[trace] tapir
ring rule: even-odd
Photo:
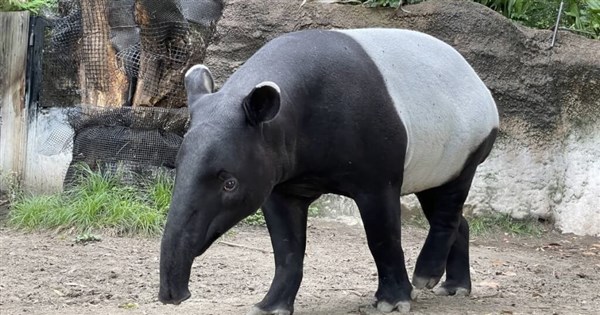
[[[413,289],[434,288],[445,272],[445,281],[434,292],[447,295],[468,294],[471,289],[469,266],[468,224],[461,212],[477,168],[490,153],[499,127],[498,111],[491,93],[472,68],[454,48],[431,36],[411,30],[370,28],[347,30],[306,30],[285,34],[270,41],[245,62],[217,91],[210,70],[202,65],[193,66],[186,72],[184,80],[191,122],[178,153],[174,190],[161,244],[159,301],[177,305],[191,296],[188,287],[192,263],[220,236],[259,208],[263,211],[274,251],[275,271],[271,286],[263,300],[250,308],[249,314],[293,314],[295,299],[303,276],[308,206],[324,193],[340,194],[353,199],[358,206],[368,242],[378,273],[378,285],[373,306],[382,312],[409,311]],[[416,263],[411,283],[407,274],[401,240],[400,196],[415,193],[431,226]]]

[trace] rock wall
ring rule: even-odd
[[[389,9],[372,9],[356,6],[310,2],[300,7],[301,1],[277,0],[229,0],[225,8],[213,44],[208,48],[207,63],[220,84],[240,65],[267,41],[283,33],[310,28],[336,28],[391,27],[413,29],[433,35],[453,46],[464,55],[492,91],[501,113],[501,132],[495,148],[486,162],[481,165],[465,209],[474,212],[495,211],[510,214],[517,218],[532,216],[553,219],[562,231],[580,234],[600,235],[600,41],[587,39],[561,30],[555,48],[550,49],[551,31],[530,29],[511,22],[492,10],[471,1],[450,0],[428,1],[417,5],[403,6],[409,13]],[[357,214],[356,209],[345,200],[339,202],[343,214]],[[414,198],[402,198],[406,206],[410,208],[417,205]],[[326,203],[331,210],[336,208],[335,198],[327,197]]]

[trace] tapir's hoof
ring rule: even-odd
[[[414,275],[412,281],[413,286],[418,289],[422,289],[424,288],[431,289],[435,287],[439,282],[441,278],[442,277],[429,277],[431,278],[422,277]]]
[[[457,287],[445,286],[447,285],[443,284],[439,287],[434,289],[433,291],[435,295],[442,296],[453,296],[464,297],[469,295],[471,290],[467,288]]]
[[[396,310],[398,311],[393,313],[397,314],[408,314],[410,310],[410,302],[404,301],[398,302],[394,305],[384,301],[380,301],[373,305],[367,305],[359,307],[359,314],[364,315],[376,315],[387,314]]]
[[[265,311],[256,306],[255,306],[245,315],[291,315],[291,311],[287,310],[278,309],[273,311]]]
[[[377,309],[382,312],[385,313],[389,313],[395,310],[396,310],[401,314],[408,314],[410,310],[410,302],[408,301],[404,301],[398,302],[394,305],[384,301],[379,301],[377,304]]]
[[[376,315],[387,314],[397,310],[394,314],[408,314],[410,311],[410,302],[405,301],[396,303],[396,305],[393,305],[387,302],[383,301],[379,301],[374,305],[365,305],[358,308],[358,313],[361,315]]]

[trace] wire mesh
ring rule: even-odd
[[[41,98],[46,101],[43,106],[70,106],[74,104],[87,104],[116,107],[131,104],[138,106],[185,107],[185,94],[183,90],[183,74],[189,65],[203,60],[206,46],[223,9],[223,1],[216,0],[59,0],[58,13],[46,17],[52,21],[46,42],[44,76],[56,79],[44,85]],[[100,94],[113,95],[106,104],[93,104],[100,97],[92,98],[86,96]],[[128,96],[124,92],[126,84],[130,86]]]
[[[188,114],[186,109],[174,109],[139,107],[104,108],[89,106],[83,106],[70,109],[67,115],[69,124],[73,130],[72,147],[73,157],[65,177],[65,186],[75,182],[78,175],[78,164],[87,164],[93,171],[112,172],[119,170],[132,176],[126,176],[123,180],[133,182],[136,178],[133,174],[142,175],[154,174],[161,170],[171,170],[175,168],[176,156],[188,123]],[[62,138],[57,134],[54,138]]]
[[[185,93],[183,89],[183,74],[189,66],[204,59],[205,49],[223,9],[223,1],[217,0],[58,0],[58,11],[45,16],[51,23],[47,30],[43,53],[42,85],[39,107],[67,107],[67,121],[50,132],[38,153],[46,156],[72,151],[72,160],[65,176],[65,186],[75,182],[80,163],[86,164],[93,170],[113,172],[119,169],[129,174],[147,174],[162,170],[173,170],[177,153],[187,126],[188,118],[187,108],[177,109],[185,106]]]

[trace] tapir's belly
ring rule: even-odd
[[[460,54],[446,44],[430,36],[418,32],[380,29],[376,32],[365,30],[352,30],[340,31],[354,38],[373,60],[383,77],[389,94],[396,110],[406,129],[408,139],[404,167],[402,193],[407,194],[421,191],[442,185],[457,176],[462,170],[469,156],[498,125],[498,113],[494,102],[488,89]]]

